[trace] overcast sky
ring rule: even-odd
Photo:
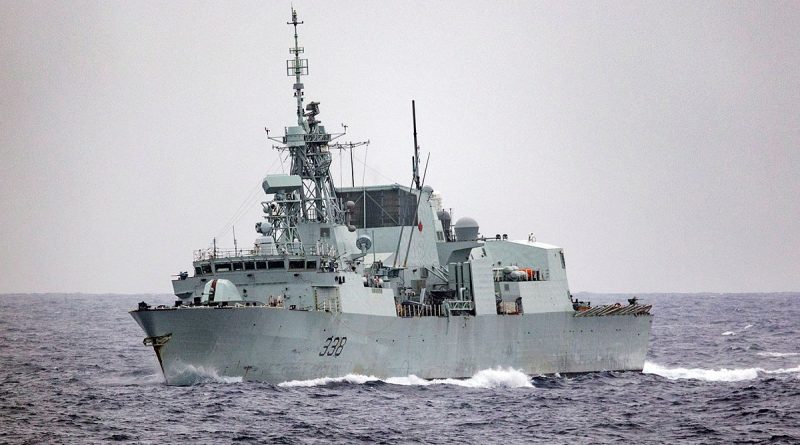
[[[307,99],[321,102],[320,118],[331,132],[349,125],[346,141],[370,140],[369,149],[357,151],[356,182],[409,184],[412,144],[410,100],[416,99],[419,139],[424,155],[431,153],[427,182],[440,192],[455,217],[474,216],[484,234],[507,233],[515,240],[528,236],[565,248],[570,286],[574,292],[800,291],[800,2],[463,2],[293,2],[302,21],[300,36],[312,74],[304,79]],[[52,2],[0,1],[0,246],[1,292],[171,292],[170,275],[191,268],[192,252],[219,236],[219,245],[232,245],[228,222],[234,221],[240,245],[252,244],[260,214],[258,188],[263,174],[281,172],[278,154],[265,139],[264,126],[279,136],[293,121],[292,79],[285,76],[285,63],[292,41],[289,2]],[[349,178],[335,157],[334,176]]]

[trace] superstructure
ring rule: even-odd
[[[468,377],[487,367],[513,367],[529,374],[572,373],[606,370],[642,370],[652,322],[650,307],[633,300],[627,304],[595,307],[571,298],[563,249],[534,240],[512,241],[505,235],[482,236],[474,218],[464,217],[452,224],[450,213],[442,207],[442,197],[424,182],[416,141],[411,186],[395,184],[344,188],[335,186],[330,172],[334,138],[319,121],[320,103],[305,103],[303,77],[309,69],[299,42],[297,13],[292,11],[294,42],[286,72],[293,80],[297,124],[286,128],[284,136],[274,139],[292,160],[289,174],[267,175],[262,181],[264,219],[254,225],[258,236],[251,249],[208,249],[196,251],[192,273],[181,272],[172,283],[178,299],[172,307],[151,307],[144,303],[130,313],[146,333],[145,344],[152,345],[168,383],[183,383],[199,368],[222,375],[274,382],[358,373],[381,377],[413,375],[423,378]]]

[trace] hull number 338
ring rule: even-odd
[[[347,337],[328,337],[325,341],[323,347],[319,353],[319,356],[339,356],[342,352],[345,346],[347,341]]]

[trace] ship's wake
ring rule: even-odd
[[[358,385],[376,383],[404,386],[450,385],[471,388],[533,388],[531,377],[521,371],[510,368],[483,369],[471,377],[463,379],[449,378],[427,380],[414,375],[399,377],[382,378],[357,374],[350,374],[340,377],[326,377],[304,380],[294,380],[278,383],[277,387],[312,387],[339,384],[349,384]],[[707,369],[701,368],[668,367],[652,362],[645,362],[642,373],[656,375],[672,380],[694,380],[710,382],[734,382],[752,380],[771,375],[795,375],[800,379],[800,365],[788,368],[767,369],[760,367]],[[200,366],[186,365],[171,373],[169,380],[171,384],[182,386],[207,383],[239,383],[243,381],[242,377],[233,377],[220,375],[217,370]]]
[[[280,383],[278,387],[306,387],[321,386],[338,383],[361,384],[383,382],[387,384],[407,386],[450,385],[472,388],[533,388],[530,377],[520,371],[510,368],[504,369],[499,368],[495,369],[488,369],[480,371],[468,379],[456,379],[450,378],[426,380],[413,375],[402,377],[392,377],[383,379],[373,376],[369,376],[350,374],[343,377],[328,377],[305,380],[296,380]]]
[[[790,374],[797,374],[800,378],[800,366],[789,368],[785,368],[770,370],[759,367],[745,368],[735,368],[731,369],[723,368],[715,369],[693,368],[687,368],[677,367],[671,368],[650,362],[645,362],[643,373],[648,374],[654,374],[672,380],[688,379],[712,382],[731,382],[751,380],[767,375]]]

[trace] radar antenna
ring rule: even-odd
[[[365,141],[337,143],[329,146],[330,149],[349,150],[350,159],[351,175],[351,187],[355,188],[354,174],[354,170],[353,149],[357,147],[364,146],[368,146],[370,143],[369,139]],[[344,124],[341,124],[345,132],[341,134],[346,134],[348,126]],[[340,186],[344,186],[341,183]]]
[[[287,60],[287,75],[290,76],[294,75],[295,79],[295,83],[293,87],[295,91],[294,95],[297,102],[297,111],[298,125],[304,126],[303,114],[303,90],[304,86],[300,80],[302,75],[308,75],[308,59],[301,59],[300,54],[304,53],[304,48],[299,46],[299,42],[297,25],[305,23],[297,20],[297,11],[292,7],[292,21],[286,23],[294,26],[294,47],[289,50],[290,54],[294,54],[294,59]]]

